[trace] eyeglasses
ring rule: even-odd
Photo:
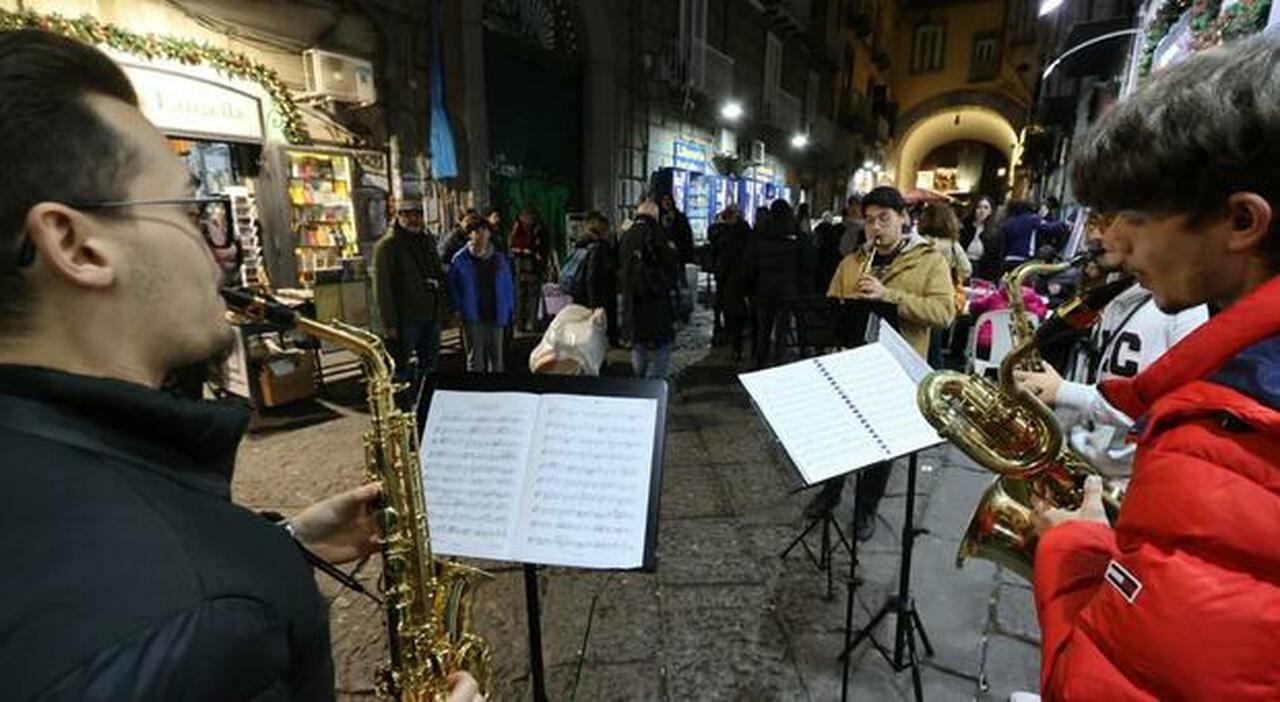
[[[231,199],[225,195],[199,198],[153,199],[72,204],[75,209],[87,211],[117,209],[145,206],[180,206],[185,208],[193,223],[220,262],[233,257],[237,266],[241,260],[242,254],[241,245],[234,232],[231,220],[232,214]],[[25,238],[18,255],[17,266],[24,267],[31,265],[35,258],[35,250],[29,238]]]
[[[893,215],[888,212],[884,212],[872,217],[868,217],[866,221],[869,224],[879,227],[890,227],[893,223]]]

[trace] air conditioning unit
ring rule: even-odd
[[[363,105],[373,104],[377,100],[372,63],[358,58],[314,49],[303,52],[305,76],[310,97]]]
[[[750,148],[750,160],[755,163],[763,163],[766,156],[766,146],[764,142],[759,140],[752,140]]]

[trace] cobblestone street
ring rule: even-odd
[[[827,600],[825,578],[797,547],[784,561],[780,554],[804,526],[800,512],[812,491],[795,492],[795,480],[774,452],[724,349],[706,353],[707,320],[699,319],[682,333],[664,467],[657,573],[597,573],[548,568],[541,573],[544,647],[550,698],[560,700],[838,700],[848,558],[841,548],[835,553],[835,594]],[[936,652],[924,667],[925,698],[931,700],[1006,699],[1010,691],[1037,689],[1038,635],[1028,584],[984,561],[972,561],[961,571],[953,566],[957,541],[973,506],[990,477],[948,445],[923,453],[917,489],[917,522],[929,531],[916,542],[912,583],[920,614]],[[244,443],[234,490],[240,503],[288,512],[361,480],[364,415],[341,406],[333,419],[303,429],[253,436]],[[523,583],[519,569],[509,564],[488,563],[497,578],[482,590],[477,607],[478,628],[495,646],[496,700],[530,699]],[[332,603],[331,616],[340,698],[371,699],[373,669],[385,650],[377,605],[319,578]],[[883,503],[875,538],[861,548],[855,626],[864,625],[896,585],[906,466],[898,465]],[[910,673],[895,674],[866,643],[854,654],[850,697],[877,700],[911,699]],[[843,529],[849,531],[852,487],[837,513]],[[892,647],[893,616],[878,628],[877,639]],[[359,572],[367,586],[376,583],[376,558]],[[985,675],[989,692],[976,682]]]

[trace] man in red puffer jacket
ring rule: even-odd
[[[1115,106],[1084,140],[1072,163],[1075,192],[1082,201],[1118,217],[1103,237],[1106,250],[1120,255],[1163,312],[1172,313],[1206,302],[1222,310],[1136,378],[1104,382],[1102,392],[1110,403],[1138,421],[1132,431],[1138,447],[1132,479],[1114,531],[1102,515],[1098,483],[1091,479],[1080,511],[1042,511],[1034,583],[1043,639],[1041,689],[1046,700],[1280,700],[1280,230],[1280,38],[1273,34],[1198,54],[1164,71],[1139,93]]]

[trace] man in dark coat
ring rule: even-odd
[[[716,303],[724,319],[724,329],[736,361],[741,357],[743,335],[749,314],[748,310],[745,271],[745,260],[747,248],[752,232],[736,204],[730,204],[710,232],[717,292]]]
[[[667,374],[675,331],[675,310],[673,298],[679,274],[679,253],[658,220],[658,207],[649,199],[638,206],[636,219],[622,238],[619,255],[623,296],[624,331],[631,340],[633,368],[637,377],[660,379]]]
[[[811,287],[811,271],[806,269],[806,264],[811,258],[807,249],[807,240],[800,236],[791,207],[785,200],[779,199],[772,202],[767,219],[750,240],[745,255],[745,287],[755,309],[755,325],[753,333],[753,352],[757,365],[764,366],[770,361],[775,322],[784,301],[800,296]]]
[[[447,297],[445,289],[445,272],[438,254],[435,238],[424,226],[420,204],[407,199],[398,207],[397,220],[392,230],[377,243],[374,254],[374,269],[378,306],[385,336],[396,353],[397,375],[407,380],[409,356],[415,353],[417,360],[417,380],[437,369],[442,324],[447,314]]]
[[[672,196],[668,194],[661,197],[661,211],[660,220],[669,237],[676,247],[679,255],[679,263],[684,264],[695,263],[695,249],[692,229],[688,218],[677,206]]]
[[[0,449],[7,458],[0,479],[0,556],[7,573],[0,581],[0,663],[6,699],[253,700],[332,700],[335,694],[326,607],[299,544],[333,563],[357,560],[377,549],[371,507],[381,494],[378,485],[359,487],[304,510],[287,521],[288,530],[230,502],[230,485],[236,452],[249,417],[242,407],[177,397],[161,390],[167,376],[225,352],[234,338],[218,288],[238,257],[220,201],[194,198],[195,183],[162,136],[143,116],[130,81],[111,59],[84,43],[36,31],[0,32],[0,152],[6,165],[0,177],[0,396]],[[475,700],[472,684],[450,698]]]

